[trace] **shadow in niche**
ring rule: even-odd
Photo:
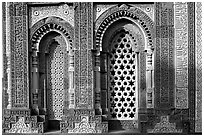
[[[49,120],[48,123],[48,131],[46,132],[56,131],[60,130],[60,121],[58,120]]]
[[[120,120],[111,120],[109,121],[108,122],[108,127],[109,131],[123,130],[126,130],[122,128]]]
[[[109,129],[108,133],[111,134],[133,134],[140,133],[138,129],[139,128],[134,127],[136,128],[131,127],[133,126],[129,124],[128,126],[128,124],[126,125],[119,120],[111,120],[109,121],[108,122],[108,131]],[[133,125],[133,120],[132,123]],[[125,127],[126,126],[128,127]]]
[[[40,50],[39,59],[40,77],[40,88],[44,90],[42,91],[46,91],[46,98],[44,97],[44,94],[41,95],[42,97],[41,101],[44,102],[44,98],[45,100],[46,99],[47,113],[48,117],[48,122],[46,127],[46,132],[55,132],[59,130],[60,130],[60,121],[53,118],[51,121],[50,116],[56,115],[55,114],[53,110],[52,105],[55,100],[53,100],[53,95],[54,97],[52,90],[55,87],[52,87],[53,85],[51,77],[55,72],[52,72],[52,66],[51,68],[52,61],[55,57],[54,58],[54,53],[57,47],[60,45],[55,39],[56,36],[59,36],[59,34],[54,32],[50,32],[44,36],[40,43]],[[45,86],[42,81],[45,80],[46,80],[46,86]],[[42,107],[44,107],[43,105]]]
[[[50,83],[52,83],[51,76],[52,75],[51,68],[51,62],[53,58],[54,60],[54,52],[57,47],[59,44],[59,42],[58,44],[55,40],[52,44],[51,42],[50,48],[50,52],[51,52],[49,55],[49,60],[46,60],[46,61],[48,64],[47,72],[48,70],[47,75],[47,79],[50,86],[52,86],[54,85]],[[49,107],[50,102],[52,105],[53,100],[54,102],[53,97],[53,92],[51,91],[52,87],[50,87],[47,89],[48,90],[46,91],[51,93],[47,93],[48,97],[47,99],[48,99],[47,103],[48,101],[48,105]],[[50,110],[52,109],[48,107],[48,113],[50,114],[48,115],[54,115],[54,112]]]

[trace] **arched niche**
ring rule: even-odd
[[[34,113],[40,115],[47,115],[49,120],[57,120],[59,127],[59,122],[63,115],[63,109],[67,109],[74,108],[74,81],[73,83],[74,65],[73,42],[74,41],[73,34],[73,28],[69,24],[65,23],[62,19],[55,17],[49,17],[40,21],[31,28],[30,41],[30,78],[31,90],[30,94],[31,100],[30,104]],[[54,103],[57,101],[52,98],[58,98],[58,104]],[[56,89],[60,89],[59,91]]]
[[[111,104],[110,91],[111,86],[110,73],[110,63],[112,58],[111,52],[113,51],[114,41],[120,34],[118,33],[125,33],[125,37],[131,42],[132,48],[133,51],[131,55],[134,60],[135,66],[134,72],[135,78],[134,84],[135,84],[134,90],[135,102],[133,103],[135,108],[133,118],[128,119],[118,118],[117,115],[115,120],[120,120],[125,125],[130,119],[130,123],[127,125],[131,125],[134,127],[138,127],[138,111],[144,111],[149,108],[154,108],[154,74],[153,70],[154,66],[153,62],[154,42],[154,29],[153,22],[144,12],[137,8],[129,6],[124,4],[125,5],[117,6],[113,7],[105,12],[97,19],[95,28],[95,37],[96,35],[95,44],[95,53],[96,67],[95,65],[96,91],[95,95],[96,101],[96,111],[105,115],[111,120],[110,115],[113,111],[113,108],[110,109]],[[115,127],[114,122],[109,122],[109,127]],[[124,108],[125,106],[120,105]],[[123,111],[122,109],[118,111]],[[120,42],[117,44],[121,44]],[[126,121],[125,123],[122,121]]]

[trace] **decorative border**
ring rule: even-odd
[[[196,8],[195,12],[196,22],[196,55],[196,99],[195,116],[195,132],[202,132],[202,3],[200,2],[196,2]]]
[[[155,94],[155,106],[160,109],[162,108],[166,108],[173,107],[174,105],[173,101],[174,99],[173,94],[174,96],[174,70],[173,72],[174,64],[174,16],[173,3],[161,3],[159,2],[155,4],[155,8],[156,12],[155,11],[156,31],[156,45],[155,66],[155,89],[156,87]]]
[[[189,101],[188,99],[189,107],[189,116],[190,128],[190,132],[193,133],[195,132],[195,88],[195,79],[196,81],[195,72],[196,72],[195,67],[196,63],[195,65],[195,3],[193,2],[189,2],[187,3],[188,7],[188,58],[188,87],[189,93],[188,91]]]
[[[9,93],[8,89],[9,90],[8,84],[9,83],[8,81],[10,76],[8,71],[7,73],[7,71],[8,69],[10,64],[8,63],[9,61],[10,56],[9,54],[10,50],[8,49],[9,43],[8,38],[9,40],[9,34],[7,34],[11,31],[9,31],[10,27],[10,23],[8,22],[10,22],[8,18],[8,7],[7,9],[8,3],[2,2],[2,17],[3,15],[2,22],[2,30],[3,38],[2,36],[3,52],[3,75],[2,84],[3,88],[2,99],[2,108],[4,108],[8,107],[9,103],[6,98],[6,97],[9,98],[8,91]]]
[[[94,108],[94,89],[93,91],[94,87],[94,81],[93,72],[94,74],[93,65],[93,58],[92,54],[93,44],[93,25],[94,27],[93,22],[94,18],[93,17],[94,15],[93,11],[94,11],[93,7],[93,3],[92,2],[88,4],[88,54],[87,52],[88,56],[88,64],[90,64],[86,67],[88,67],[88,91],[86,91],[90,94],[87,96],[91,97],[90,100],[90,108]]]
[[[80,94],[80,70],[81,66],[80,61],[80,20],[81,22],[80,18],[81,14],[80,16],[80,4],[79,2],[75,2],[74,5],[75,9],[74,18],[75,25],[74,30],[75,43],[74,58],[74,62],[75,66],[74,75],[75,91],[76,92],[75,97],[76,98],[77,98],[78,94],[79,92]],[[78,104],[78,101],[79,100],[75,99],[75,104],[76,108]]]
[[[147,133],[161,133],[159,134],[164,133],[178,133],[176,134],[182,133],[182,129],[177,129],[176,127],[176,123],[170,123],[169,120],[169,116],[161,116],[160,118],[160,122],[155,125],[154,129],[149,129],[148,128]]]
[[[40,6],[31,2],[29,2],[30,6],[29,4],[29,26],[30,28],[39,21],[45,18],[52,16],[59,17],[66,21],[67,22],[73,27],[74,27],[74,12],[73,3],[57,3],[54,5],[47,2],[46,5],[47,6]]]
[[[49,17],[47,18],[46,18],[42,20],[41,20],[34,25],[31,29],[30,37],[33,44],[34,43],[39,43],[39,42],[43,36],[51,31],[58,31],[62,33],[66,37],[69,42],[70,46],[70,49],[72,49],[73,45],[73,41],[74,37],[72,31],[73,33],[73,27],[68,23],[62,23],[65,22],[61,19],[56,17]]]
[[[28,32],[27,19],[27,4],[25,3],[11,3],[10,10],[11,16],[11,42],[10,44],[15,46],[11,46],[11,71],[12,85],[11,90],[12,96],[11,94],[12,102],[12,107],[19,108],[28,108],[29,106],[29,97],[28,72],[28,41],[27,36]]]
[[[137,21],[138,24],[142,27],[146,34],[146,36],[148,39],[148,48],[152,49],[152,50],[154,49],[153,45],[154,31],[154,24],[150,17],[145,13],[139,9],[135,7],[130,7],[124,4],[119,7],[117,6],[112,7],[101,15],[96,21],[95,24],[95,29],[96,35],[95,33],[96,39],[96,43],[94,48],[98,49],[98,48],[102,49],[102,39],[108,27],[114,22],[122,18],[126,17]]]
[[[92,62],[92,55],[91,51],[93,47],[93,29],[93,4],[84,2],[82,3],[75,3],[75,8],[76,6],[75,13],[75,38],[77,37],[75,44],[76,48],[75,49],[75,63],[76,65],[75,70],[76,68],[75,74],[75,78],[76,92],[75,96],[76,100],[75,102],[77,110],[78,109],[92,109],[94,104],[93,103],[93,73],[92,66],[88,65],[89,62]]]
[[[188,107],[188,20],[187,3],[184,3],[176,2],[174,6],[175,10],[175,57],[176,55],[175,60],[176,60],[175,65],[175,76],[176,74],[175,81],[176,86],[175,93],[175,108],[180,109],[187,109]]]

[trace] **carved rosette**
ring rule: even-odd
[[[29,12],[30,16],[30,20],[32,20],[28,23],[30,23],[30,27],[32,26],[41,20],[48,17],[53,16],[62,18],[64,20],[70,24],[71,24],[72,27],[74,27],[74,8],[72,3],[63,3],[65,4],[61,3],[63,4],[52,5],[42,6],[38,6],[32,5],[30,8]]]

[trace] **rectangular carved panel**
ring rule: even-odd
[[[187,3],[188,7],[188,58],[188,84],[189,94],[188,92],[189,98],[188,102],[189,104],[189,112],[190,128],[190,132],[195,132],[195,89],[196,91],[195,84],[195,70],[196,72],[195,63],[195,3],[193,2],[189,2]]]
[[[188,108],[188,87],[187,89],[188,81],[188,38],[188,31],[187,33],[188,27],[188,18],[187,7],[187,3],[182,3],[176,2],[174,7],[175,9],[175,48],[176,62],[175,66],[176,70],[176,80],[175,107],[179,109],[183,109]]]
[[[93,40],[92,36],[93,30],[93,7],[92,3],[75,3],[76,8],[75,13],[75,38],[76,48],[77,58],[75,55],[75,70],[77,70],[75,73],[75,79],[79,79],[75,81],[76,87],[76,108],[85,109],[94,107],[93,106],[93,72],[92,63],[93,65],[92,59],[92,55],[91,51],[93,44]]]
[[[155,86],[155,107],[162,108],[173,107],[174,97],[173,99],[174,91],[174,40],[174,14],[173,3],[156,3],[155,8],[156,12],[155,10],[156,32],[156,41],[155,72],[155,79],[156,77]]]
[[[196,25],[195,23],[196,27],[195,29],[196,35],[196,53],[195,51],[196,57],[196,98],[195,115],[195,132],[202,132],[202,4],[201,2],[197,2],[196,4],[196,8],[195,13],[196,21],[195,19]]]
[[[15,34],[11,36],[12,42],[12,47],[11,51],[13,55],[12,54],[11,59],[13,62],[11,69],[12,71],[12,106],[17,108],[28,107],[28,89],[29,91],[28,84],[28,63],[27,65],[28,59],[28,47],[27,36],[28,32],[27,25],[27,14],[26,16],[27,10],[27,5],[24,3],[14,3],[13,5],[13,9],[11,9],[11,13],[12,11],[14,16],[13,19],[13,31],[10,33]]]

